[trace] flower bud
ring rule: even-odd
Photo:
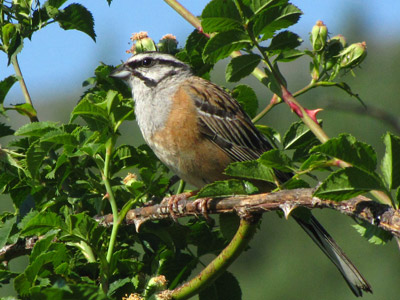
[[[325,47],[327,39],[328,31],[326,26],[322,21],[318,21],[317,20],[316,25],[313,26],[310,37],[311,43],[314,51],[321,51]]]
[[[347,42],[345,37],[343,35],[339,34],[335,36],[330,39],[330,41],[338,41],[342,46],[344,49],[347,45]]]
[[[345,37],[342,35],[338,35],[333,37],[329,40],[328,41],[326,45],[326,50],[324,53],[325,68],[326,70],[330,70],[338,63],[339,59],[339,55],[344,48],[346,47],[347,43]]]
[[[131,53],[133,53],[132,54],[149,51],[155,51],[157,50],[156,46],[154,42],[150,37],[149,39],[147,32],[140,32],[138,33],[134,33],[131,38],[131,39],[134,43],[131,48],[131,49],[126,52]]]
[[[171,54],[175,54],[177,51],[177,47],[178,43],[176,38],[175,36],[171,34],[166,34],[168,35],[163,36],[157,45],[160,52],[168,53]]]
[[[353,68],[359,65],[365,58],[367,54],[366,45],[365,41],[361,43],[356,43],[352,44],[346,48],[342,51],[341,51],[339,55],[341,60],[340,65],[343,68]]]

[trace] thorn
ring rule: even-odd
[[[294,209],[298,206],[296,205],[298,204],[292,203],[285,202],[285,203],[279,206],[284,213],[286,219],[288,219],[288,218],[293,210]]]
[[[298,105],[294,103],[291,101],[287,101],[288,104],[293,112],[296,113],[301,119],[303,116],[303,114],[301,110],[298,106]]]
[[[320,108],[312,110],[306,109],[304,108],[305,111],[310,118],[316,123],[318,123],[318,122],[316,117],[319,112],[323,110],[324,109]]]

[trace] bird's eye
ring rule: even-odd
[[[146,58],[142,60],[142,66],[147,67],[149,67],[153,65],[154,64],[154,60],[150,58]]]

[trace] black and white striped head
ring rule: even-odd
[[[130,58],[120,67],[112,72],[110,76],[128,81],[132,86],[139,80],[148,87],[154,87],[165,80],[174,77],[187,76],[192,74],[190,67],[173,56],[171,55],[158,52],[145,52],[143,53],[138,53]]]

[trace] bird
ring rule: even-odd
[[[137,53],[132,56],[110,74],[111,77],[118,78],[126,81],[132,90],[132,95],[135,102],[135,113],[137,122],[144,139],[159,159],[174,173],[186,182],[198,188],[215,181],[229,179],[223,172],[230,163],[257,159],[265,152],[273,148],[261,132],[255,127],[250,118],[237,101],[227,91],[215,84],[194,74],[190,66],[169,54],[153,51]],[[301,214],[291,214],[297,222],[335,265],[356,297],[361,296],[363,291],[372,293],[371,287],[347,256],[309,210],[304,208]],[[276,177],[281,183],[291,178],[289,174],[276,171]]]

